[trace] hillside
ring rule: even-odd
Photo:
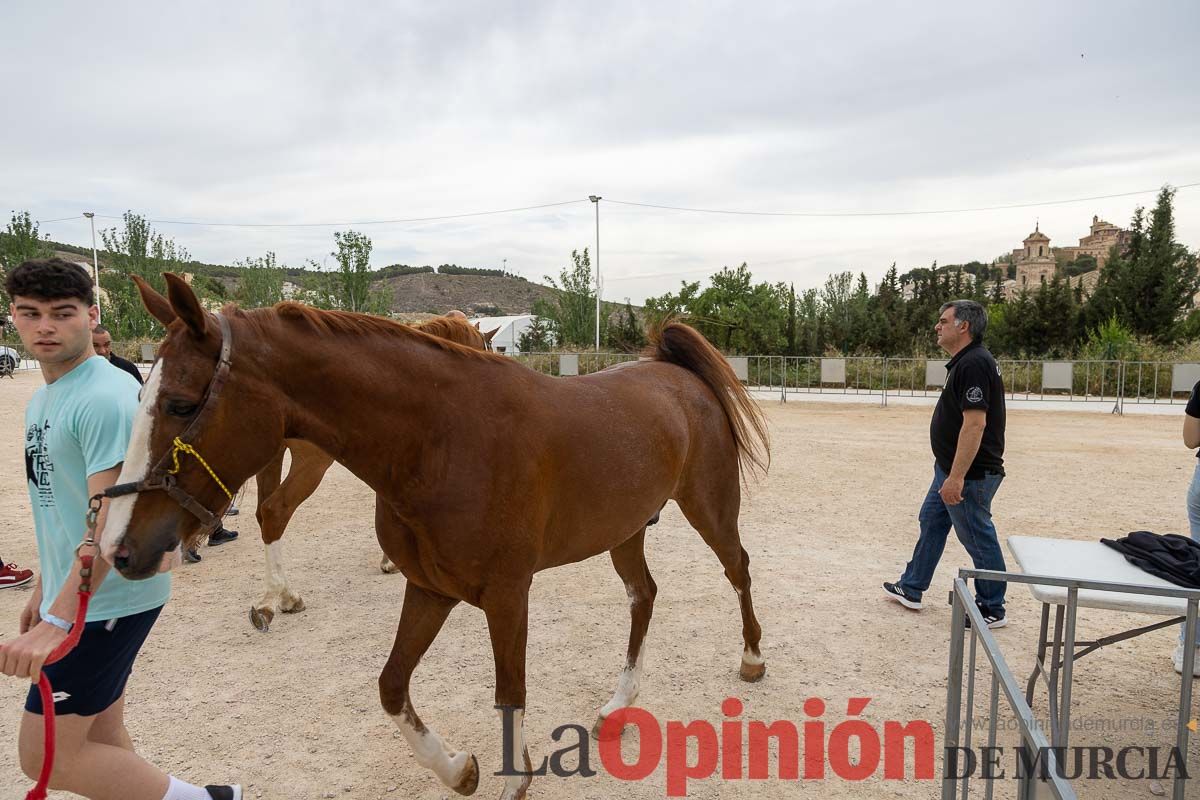
[[[546,286],[519,279],[495,276],[426,273],[376,278],[372,283],[372,290],[385,289],[391,298],[390,310],[397,315],[442,314],[455,308],[470,314],[501,315],[529,313],[535,300],[540,297],[550,298],[554,291]],[[192,261],[187,266],[188,271],[212,279],[214,285],[228,297],[233,297],[237,290],[239,268]],[[55,255],[73,261],[91,263],[91,249],[54,242]],[[304,285],[305,278],[314,273],[302,268],[286,268],[286,281]],[[106,267],[107,253],[100,250],[99,260],[102,270]]]
[[[518,279],[490,276],[420,273],[416,274],[390,277],[373,283],[372,289],[387,288],[391,298],[391,310],[395,313],[444,313],[454,308],[470,314],[501,315],[529,313],[536,298],[549,298],[554,291],[548,287]]]

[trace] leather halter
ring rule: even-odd
[[[112,498],[158,490],[164,491],[183,508],[196,516],[207,529],[216,528],[220,523],[224,509],[215,514],[178,485],[176,476],[171,469],[171,465],[180,449],[179,442],[188,446],[211,415],[228,377],[231,366],[232,339],[231,328],[227,318],[220,314],[216,314],[222,337],[221,348],[216,370],[203,398],[200,408],[184,430],[175,440],[177,444],[163,455],[149,471],[145,478],[139,481],[113,485],[103,492],[103,497]]]

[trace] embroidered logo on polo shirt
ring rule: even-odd
[[[970,403],[980,403],[983,399],[983,392],[980,386],[971,386],[966,393],[966,400]]]

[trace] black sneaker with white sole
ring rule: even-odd
[[[219,786],[209,785],[204,788],[213,800],[243,800],[243,794],[240,785],[223,785]]]
[[[208,547],[214,547],[237,540],[239,535],[238,531],[225,529],[224,526],[221,526],[208,537]]]
[[[984,612],[981,610],[986,626],[990,629],[996,629],[1006,627],[1008,624],[1007,616],[1003,613],[997,615],[993,613]],[[972,628],[970,616],[966,617],[966,628]]]
[[[907,592],[898,584],[887,582],[882,584],[885,596],[912,610],[921,610],[922,606],[921,598],[915,596]]]

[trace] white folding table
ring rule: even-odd
[[[1184,622],[1195,632],[1198,593],[1161,579],[1128,562],[1124,555],[1097,540],[1084,541],[1010,535],[1007,546],[1024,574],[1054,580],[1054,584],[1028,582],[1033,598],[1043,604],[1035,667],[1026,685],[1026,702],[1031,705],[1036,681],[1040,675],[1048,687],[1051,743],[1057,747],[1067,747],[1070,730],[1070,701],[1074,662],[1105,646]],[[1089,641],[1077,641],[1075,636],[1077,607],[1084,607],[1147,615],[1166,619]],[[1176,742],[1182,758],[1186,759],[1191,700],[1191,677],[1194,666],[1195,648],[1185,648]],[[1052,638],[1048,639],[1050,607],[1055,606],[1055,620]],[[1102,583],[1119,590],[1105,591],[1087,587]],[[1051,654],[1049,665],[1045,660],[1049,650]]]

